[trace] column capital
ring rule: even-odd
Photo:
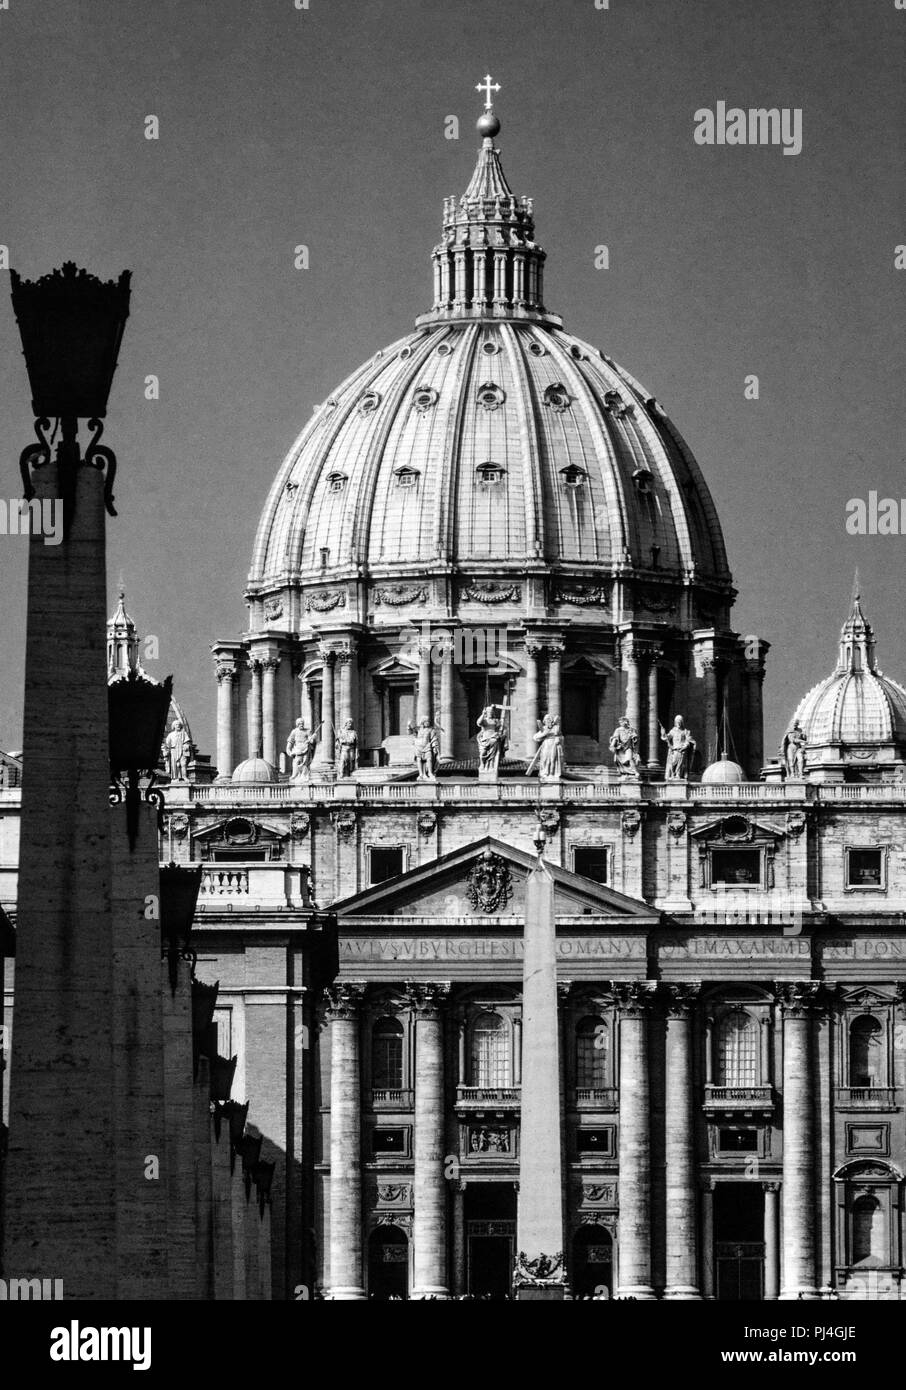
[[[668,1017],[681,1018],[689,1018],[697,1002],[700,993],[702,981],[690,981],[689,982],[661,985],[662,997]]]
[[[325,987],[324,994],[327,1015],[330,1020],[349,1020],[357,1018],[367,987],[364,982],[345,981]]]
[[[261,669],[265,672],[272,672],[278,669],[280,662],[279,656],[268,656],[261,659],[260,663]]]
[[[822,1002],[823,987],[818,980],[775,982],[775,992],[784,1017],[800,1018],[811,1015]]]
[[[336,661],[338,653],[336,648],[328,643],[318,643],[318,653],[323,663],[327,666],[333,666]]]
[[[533,635],[525,637],[524,646],[525,653],[534,659],[538,659],[543,653],[545,649],[545,644],[543,638]]]
[[[235,680],[237,673],[236,663],[217,660],[215,668],[215,672],[218,685],[226,683],[230,684]]]
[[[256,657],[250,657],[248,661],[248,667],[253,676],[260,676],[262,669],[262,661]]]
[[[781,1191],[781,1182],[767,1182],[763,1184],[764,1193],[776,1194]]]
[[[646,1017],[655,996],[658,982],[647,980],[639,981],[610,981],[606,988],[606,996],[619,1010],[622,1017],[633,1019]]]
[[[439,1016],[450,992],[451,986],[450,981],[438,982],[416,982],[408,981],[405,985],[405,992],[407,999],[417,1016],[426,1018]]]

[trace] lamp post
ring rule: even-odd
[[[107,695],[105,514],[113,514],[114,454],[99,442],[129,304],[129,272],[107,284],[70,263],[30,283],[12,272],[12,297],[29,379],[37,440],[21,452],[20,467],[26,500],[63,509],[63,543],[47,546],[33,526],[29,547],[23,747],[23,765],[16,974],[16,1030],[11,1059],[9,1155],[5,1199],[5,1267],[20,1277],[42,1277],[49,1270],[63,1279],[67,1297],[100,1299],[124,1292],[135,1264],[123,1246],[125,1231],[140,1231],[152,1246],[160,1226],[126,1214],[126,1198],[117,1192],[117,1147],[126,1127],[128,1097],[115,1067],[126,999],[137,998],[118,977],[133,968],[115,948],[114,895],[115,822],[109,805],[110,761]],[[78,442],[79,420],[87,420],[92,435],[83,455]],[[134,1101],[136,1114],[154,1113],[155,1095]],[[135,898],[118,910],[136,933]]]

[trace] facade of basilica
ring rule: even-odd
[[[535,239],[533,200],[512,195],[494,142],[500,123],[489,109],[478,124],[483,146],[465,195],[444,203],[442,239],[433,251],[433,304],[410,333],[372,355],[315,411],[275,477],[258,525],[247,589],[249,630],[213,645],[217,682],[216,769],[184,748],[186,719],[175,709],[161,859],[204,866],[194,940],[207,979],[218,979],[219,1053],[238,1057],[234,1095],[254,1095],[263,1156],[280,1158],[275,1297],[508,1296],[512,1287],[520,1195],[523,947],[527,878],[541,855],[555,881],[560,1087],[548,1120],[562,1153],[561,1227],[567,1283],[574,1296],[692,1299],[899,1298],[904,1274],[906,1139],[906,845],[906,691],[878,670],[873,632],[855,596],[830,676],[791,707],[782,758],[765,760],[761,696],[768,642],[732,630],[734,590],[716,509],[693,455],[654,397],[599,349],[569,333],[544,303],[545,253]],[[339,973],[318,998],[303,979],[296,936],[316,904],[339,915]],[[14,908],[16,784],[0,787],[3,902]],[[116,613],[128,658],[131,619]]]

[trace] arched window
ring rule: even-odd
[[[404,1087],[403,1028],[399,1020],[391,1016],[383,1016],[375,1022],[372,1035],[372,1087],[376,1090],[398,1090]]]
[[[608,1040],[606,1026],[599,1015],[587,1015],[580,1020],[576,1029],[576,1087],[582,1089],[586,1088],[597,1089],[607,1086]]]
[[[887,1263],[884,1251],[885,1240],[884,1219],[880,1204],[875,1197],[866,1194],[855,1199],[852,1210],[852,1260],[854,1264],[872,1258],[883,1263]]]
[[[473,1024],[471,1036],[471,1085],[481,1087],[503,1087],[511,1085],[509,1030],[506,1021],[498,1013],[482,1013]]]
[[[878,1019],[871,1015],[861,1015],[854,1020],[850,1028],[849,1064],[850,1076],[850,1085],[856,1087],[870,1087],[882,1085],[882,1028]]]
[[[743,1009],[736,1009],[725,1014],[720,1020],[717,1032],[717,1084],[723,1086],[749,1086],[759,1084],[760,1079],[758,1026],[754,1018]]]

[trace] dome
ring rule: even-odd
[[[805,737],[806,768],[835,761],[882,764],[889,759],[901,763],[906,747],[906,689],[882,673],[876,664],[874,632],[862,612],[860,597],[855,594],[852,610],[841,631],[837,664],[833,673],[811,689],[798,705],[790,725],[791,731],[798,722]]]
[[[742,783],[747,780],[744,770],[738,763],[722,757],[704,768],[701,779],[702,784],[713,784],[730,785]]]
[[[697,582],[731,598],[731,579],[716,509],[693,456],[651,393],[598,348],[566,331],[542,301],[544,253],[535,241],[532,201],[510,192],[491,135],[485,136],[474,175],[464,197],[444,204],[444,239],[434,252],[435,301],[411,333],[374,354],[330,394],[298,437],[273,483],[258,526],[248,584],[253,629],[273,624],[297,633],[306,624],[347,618],[356,594],[365,607],[400,606],[405,579],[479,574],[485,565],[504,580],[559,569],[567,580],[606,573],[662,585]],[[350,588],[325,594],[323,585],[340,582]]]
[[[276,782],[278,778],[276,768],[261,757],[252,757],[243,761],[234,769],[231,780],[235,784],[243,785]]]

